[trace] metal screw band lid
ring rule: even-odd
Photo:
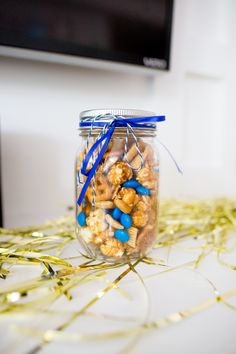
[[[105,108],[103,109],[97,109],[87,110],[80,113],[80,120],[83,121],[88,121],[93,118],[100,115],[104,115],[109,113],[113,115],[119,115],[125,117],[144,117],[153,116],[156,114],[153,112],[143,110],[131,109],[109,108]],[[109,117],[105,118],[101,117],[101,121],[105,121],[109,120]]]

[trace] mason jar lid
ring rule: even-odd
[[[141,117],[146,117],[153,116],[156,114],[153,112],[143,110],[131,109],[110,108],[104,108],[102,109],[97,109],[87,110],[80,113],[80,120],[81,122],[88,121],[96,116],[109,114],[123,116],[124,118]],[[99,118],[99,121],[103,121],[107,122],[112,119],[110,118],[112,117],[104,117],[106,116]]]
[[[80,118],[78,126],[79,131],[81,136],[85,136],[87,133],[95,135],[99,133],[103,127],[110,123],[114,121],[114,116],[118,116],[117,117],[119,122],[123,119],[123,124],[127,118],[127,123],[131,124],[134,130],[136,135],[143,136],[155,136],[156,133],[157,123],[165,120],[165,116],[157,116],[154,112],[134,109],[108,108],[103,109],[97,109],[87,110],[80,113]],[[117,126],[115,130],[114,134],[127,134],[127,127],[125,123],[123,126],[121,122],[121,125]],[[131,120],[137,118],[137,120],[131,122]],[[120,116],[123,118],[119,119],[119,117]]]

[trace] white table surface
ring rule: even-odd
[[[99,291],[108,285],[102,280],[94,281],[73,289],[72,294],[74,299],[70,302],[63,296],[49,307],[52,309],[57,309],[66,313],[56,318],[42,314],[10,316],[11,315],[0,316],[0,329],[1,333],[0,354],[25,354],[32,353],[51,354],[69,353],[114,354],[130,352],[136,354],[176,354],[236,354],[236,312],[219,302],[210,308],[181,322],[162,329],[150,331],[142,335],[138,335],[137,343],[129,349],[134,337],[119,338],[110,340],[80,341],[74,341],[56,340],[46,345],[39,351],[31,351],[40,342],[40,338],[21,334],[22,329],[33,329],[37,328],[52,329],[65,320],[67,311],[78,310]],[[164,272],[167,268],[142,264],[137,266],[138,271],[145,281],[146,290],[132,271],[119,285],[128,295],[127,299],[118,291],[114,288],[88,310],[97,316],[86,314],[81,316],[68,327],[65,332],[75,333],[96,333],[127,329],[145,321],[157,320],[176,312],[207,301],[215,296],[213,289],[209,283],[204,277],[210,279],[221,293],[236,287],[236,272],[219,264],[214,253],[203,260],[198,269],[194,270],[192,266],[181,267],[175,270]],[[190,261],[198,254],[199,250],[193,251],[173,247],[169,253],[166,249],[155,250],[151,255],[157,259],[168,260],[169,264],[176,266]],[[36,266],[19,266],[17,275],[0,281],[2,287],[15,281],[19,281],[34,277],[40,274],[43,268]],[[69,256],[78,255],[78,245],[76,241],[63,256]],[[121,269],[109,271],[105,277],[107,279],[113,279],[121,273]],[[117,315],[116,319],[105,319],[97,314]],[[236,252],[229,256],[228,260],[235,263]],[[236,297],[228,300],[236,306]],[[74,259],[74,264],[78,264],[79,260]]]

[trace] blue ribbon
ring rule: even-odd
[[[155,129],[156,125],[154,123],[160,122],[165,120],[165,116],[154,116],[144,117],[128,118],[124,118],[120,116],[110,116],[114,118],[108,122],[104,121],[95,121],[97,120],[90,121],[86,121],[80,122],[80,127],[103,127],[104,131],[101,136],[93,145],[87,153],[84,158],[80,172],[87,177],[86,181],[84,184],[77,202],[80,206],[85,196],[86,191],[89,186],[90,182],[94,175],[99,164],[100,163],[109,143],[116,127],[126,127],[130,126],[133,128],[139,128],[143,129],[147,128]],[[99,153],[90,170],[87,172],[87,167],[91,158],[96,150],[101,144],[103,144],[101,149]]]

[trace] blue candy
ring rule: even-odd
[[[140,185],[136,180],[132,179],[130,180],[129,180],[123,183],[122,187],[123,185],[123,187],[132,188],[136,189],[139,185],[140,187]]]
[[[86,218],[85,213],[81,211],[78,215],[77,218],[78,223],[81,227],[85,225],[86,223]]]
[[[115,234],[116,239],[117,239],[122,242],[126,242],[129,241],[130,238],[128,234],[125,230],[117,229],[114,234]]]
[[[131,227],[132,223],[132,219],[130,215],[125,213],[122,213],[121,218],[120,216],[120,221],[123,226],[127,229]]]
[[[113,219],[118,220],[121,216],[122,213],[120,209],[118,208],[114,208],[112,211],[112,215]]]
[[[147,188],[141,185],[136,188],[137,193],[141,194],[142,195],[151,195],[151,191]]]

